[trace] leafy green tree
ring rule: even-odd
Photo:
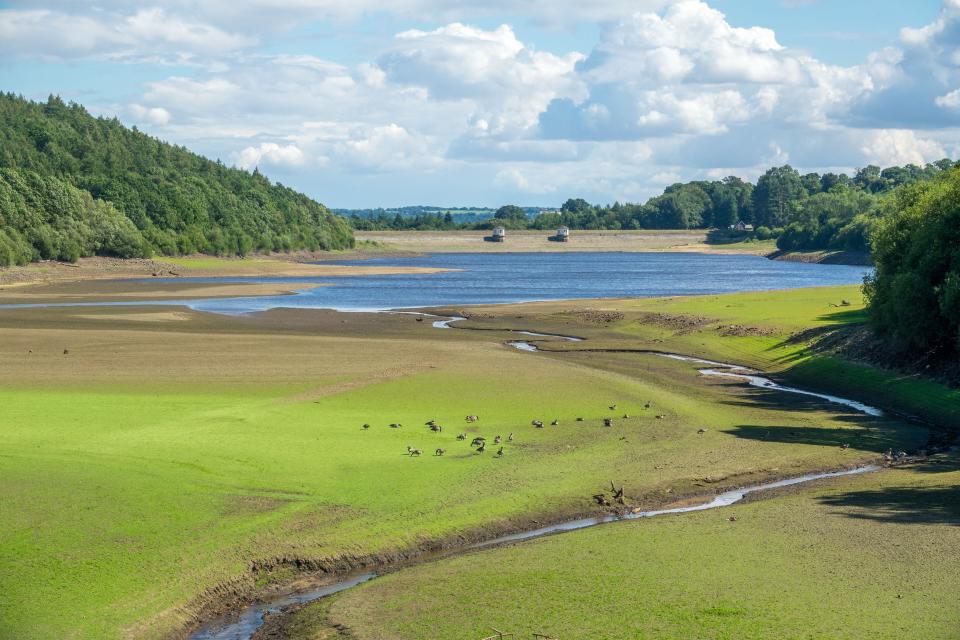
[[[592,207],[588,202],[581,198],[569,199],[562,204],[561,211],[567,213],[580,214],[589,211]]]
[[[526,215],[523,209],[515,205],[503,205],[495,212],[494,217],[499,220],[520,221],[526,221]]]
[[[879,221],[872,237],[873,255],[877,270],[865,285],[871,321],[878,332],[887,337],[892,344],[920,359],[927,357],[956,358],[960,352],[960,170],[945,171],[939,179],[917,183],[899,192],[894,212]]]
[[[881,175],[881,168],[875,165],[869,165],[858,170],[853,179],[854,184],[861,189],[873,193],[877,193],[886,189],[888,183]]]
[[[711,200],[704,190],[700,186],[692,184],[673,186],[664,195],[654,199],[647,203],[652,207],[651,214],[647,221],[648,225],[657,228],[674,228],[683,229],[696,228],[703,225],[705,216],[711,207]]]
[[[756,187],[753,192],[754,224],[772,227],[781,227],[789,222],[789,218],[794,209],[793,205],[805,197],[806,193],[803,187],[799,173],[788,165],[770,169],[759,179]]]
[[[727,228],[737,223],[740,218],[740,211],[735,195],[726,190],[719,191],[713,211],[713,226],[722,229]]]
[[[844,174],[825,173],[821,178],[821,187],[822,191],[827,192],[838,186],[847,186],[851,184],[849,177]]]

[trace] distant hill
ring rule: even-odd
[[[0,266],[45,259],[73,260],[85,255],[144,256],[157,253],[167,255],[191,253],[245,254],[253,251],[339,249],[354,246],[353,234],[346,221],[306,196],[260,175],[226,166],[122,125],[117,119],[94,118],[82,106],[53,97],[40,104],[12,94],[0,93]]]

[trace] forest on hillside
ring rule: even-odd
[[[91,254],[130,257],[199,253],[243,255],[253,251],[339,249],[353,246],[353,233],[346,221],[306,196],[254,172],[229,167],[122,125],[117,119],[94,118],[81,106],[52,96],[44,103],[33,102],[13,94],[0,92],[0,266],[46,259],[74,260]]]

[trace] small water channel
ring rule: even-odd
[[[831,478],[862,474],[879,470],[879,466],[867,465],[848,470],[806,474],[792,478],[731,490],[712,496],[704,496],[704,501],[696,504],[652,510],[645,510],[567,521],[531,530],[505,535],[468,546],[462,552],[474,551],[592,527],[609,523],[728,507],[741,501],[749,494]],[[250,606],[239,613],[229,614],[211,622],[189,636],[190,640],[248,640],[262,624],[267,613],[274,613],[292,605],[307,603],[341,592],[379,577],[376,572],[367,571],[350,574],[335,583],[320,588],[283,596]],[[738,378],[756,387],[810,396],[846,406],[872,416],[882,416],[882,410],[853,400],[781,385],[754,373],[746,367],[676,354],[649,352],[653,355],[712,367],[700,370],[700,374]],[[428,317],[440,318],[431,323],[437,329],[454,329],[452,323],[466,319],[462,317],[445,317],[428,314],[419,314]],[[534,337],[553,338],[566,341],[582,341],[578,337],[523,331],[512,332]],[[513,341],[508,343],[515,348],[524,351],[535,352],[539,350],[535,344],[525,341]]]
[[[723,492],[701,503],[687,506],[650,510],[637,511],[625,514],[613,514],[592,518],[572,520],[536,529],[502,536],[468,546],[462,552],[476,551],[504,544],[513,543],[580,530],[609,523],[636,520],[666,515],[693,512],[727,507],[742,501],[748,494],[812,482],[817,480],[855,475],[877,471],[882,467],[874,465],[867,465],[849,470],[808,474],[791,478]],[[368,571],[349,574],[339,581],[319,588],[283,596],[264,602],[251,605],[239,613],[228,614],[209,623],[190,635],[189,640],[249,640],[262,625],[266,614],[276,613],[289,606],[311,602],[339,593],[377,578],[377,572]]]
[[[657,356],[696,364],[707,365],[714,368],[699,369],[700,375],[731,378],[743,381],[754,387],[813,397],[821,399],[831,403],[843,405],[870,416],[879,417],[884,415],[881,409],[858,401],[828,394],[782,385],[768,378],[758,375],[747,367],[677,354],[649,351],[637,351],[637,353],[647,353]],[[529,352],[535,352],[540,350],[537,345],[527,341],[511,341],[507,343],[518,350]],[[580,338],[551,334],[547,335],[569,341],[580,341]]]

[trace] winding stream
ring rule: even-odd
[[[701,503],[686,506],[608,515],[568,521],[531,530],[505,535],[468,546],[462,551],[473,551],[587,528],[609,523],[721,508],[738,503],[748,494],[811,482],[823,479],[862,474],[879,470],[878,465],[867,465],[849,470],[808,474],[786,479],[723,492]],[[189,635],[189,640],[249,640],[263,624],[265,615],[278,612],[289,606],[311,602],[346,590],[377,578],[379,574],[369,571],[348,574],[336,582],[323,587],[277,597],[267,601],[253,604],[238,613],[228,614],[211,622]],[[883,416],[882,410],[857,401],[782,385],[762,376],[743,366],[670,353],[646,352],[652,355],[713,367],[698,370],[703,375],[735,378],[757,387],[819,398],[829,402],[843,405],[872,416]],[[399,312],[441,318],[432,322],[434,329],[454,329],[451,323],[467,319],[459,316],[448,317],[416,312]],[[555,338],[576,343],[584,339],[578,337],[513,330],[512,332],[534,337]],[[525,341],[510,341],[509,345],[522,351],[535,352],[540,350],[535,344]]]
[[[621,515],[617,514],[568,521],[527,531],[502,536],[468,546],[462,551],[476,551],[504,544],[517,542],[584,529],[610,523],[727,507],[741,501],[748,494],[830,478],[863,474],[880,470],[878,465],[868,465],[848,470],[808,474],[778,481],[727,491],[717,495],[707,502],[688,506],[634,512]],[[374,571],[349,574],[338,582],[319,588],[283,596],[269,601],[251,605],[238,614],[229,614],[215,620],[189,635],[189,640],[249,640],[262,625],[266,614],[276,613],[289,606],[311,602],[341,592],[380,577]]]
[[[699,369],[700,375],[731,378],[741,380],[755,387],[808,396],[818,398],[828,402],[843,405],[870,416],[879,417],[885,415],[881,409],[858,401],[831,395],[779,384],[768,378],[758,375],[748,368],[740,365],[725,363],[671,353],[651,351],[636,351],[641,354],[649,354],[661,357],[715,367],[711,368]],[[506,343],[520,351],[535,352],[540,350],[536,345],[526,341],[513,341]],[[570,341],[581,341],[581,339],[553,334],[534,334],[538,335],[548,335]]]

